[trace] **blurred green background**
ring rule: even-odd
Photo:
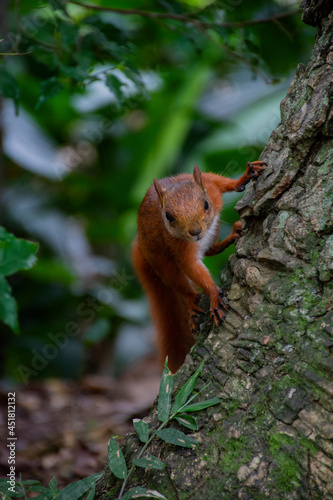
[[[315,31],[301,23],[298,3],[286,1],[246,0],[120,1],[89,1],[90,5],[102,7],[97,10],[61,0],[11,2],[1,21],[0,91],[1,95],[2,200],[1,225],[19,237],[39,242],[38,261],[32,269],[12,276],[10,282],[18,304],[21,335],[17,335],[1,324],[1,376],[6,380],[29,381],[48,376],[77,378],[88,372],[117,374],[153,350],[148,308],[131,266],[131,246],[136,233],[136,215],[140,202],[153,178],[191,171],[195,162],[204,170],[237,177],[244,171],[246,162],[257,159],[270,134],[279,121],[279,105],[289,86],[298,63],[307,61],[314,41]],[[227,236],[238,217],[232,208],[240,195],[230,194],[225,199],[221,237]],[[234,246],[222,254],[206,261],[216,280]],[[108,7],[144,11],[129,15],[107,11]],[[146,12],[161,13],[165,16],[146,16]]]

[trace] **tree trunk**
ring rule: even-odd
[[[228,268],[222,275],[222,286],[228,297],[231,308],[223,325],[218,331],[207,322],[202,325],[196,345],[175,378],[180,387],[204,358],[205,365],[198,383],[203,386],[207,380],[213,380],[206,397],[219,396],[223,402],[218,406],[198,413],[199,429],[193,436],[200,444],[196,450],[178,448],[159,441],[153,442],[150,452],[165,462],[167,467],[161,471],[148,471],[137,468],[130,484],[149,487],[163,493],[168,500],[189,498],[194,500],[286,498],[291,499],[333,499],[333,236],[332,232],[333,212],[333,12],[317,11],[313,1],[304,6],[305,21],[316,20],[318,27],[317,40],[308,66],[300,64],[293,82],[281,106],[281,122],[271,136],[261,157],[269,166],[261,178],[251,186],[236,207],[241,216],[244,230]],[[105,472],[95,498],[117,498],[121,482]],[[128,434],[123,449],[128,462],[140,445],[135,434]],[[154,412],[147,421],[154,425],[157,416]]]

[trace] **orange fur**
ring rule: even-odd
[[[151,314],[157,329],[157,338],[162,364],[167,356],[169,369],[174,372],[183,364],[185,357],[194,343],[193,335],[195,328],[193,317],[194,312],[199,309],[196,305],[197,292],[195,286],[201,288],[210,298],[210,315],[217,325],[224,319],[224,305],[219,288],[215,284],[201,260],[204,255],[216,255],[240,237],[241,224],[236,222],[230,236],[221,242],[217,242],[219,230],[218,225],[218,217],[222,207],[222,194],[228,191],[243,190],[252,177],[258,177],[263,169],[264,162],[248,163],[246,173],[238,180],[229,179],[212,173],[201,173],[196,165],[193,175],[183,174],[158,181],[154,178],[154,183],[148,190],[139,209],[138,218],[138,237],[133,248],[133,264],[150,304]]]

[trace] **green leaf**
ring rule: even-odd
[[[102,477],[103,473],[97,473],[90,476],[81,480],[75,482],[68,485],[55,496],[55,500],[71,500],[78,499],[92,488],[101,477]]]
[[[155,456],[152,455],[148,457],[142,457],[137,459],[133,459],[132,461],[134,465],[144,468],[161,470],[165,468],[165,464]]]
[[[109,441],[108,448],[108,464],[110,469],[115,476],[120,479],[125,479],[127,476],[127,469],[125,460],[122,451],[113,437],[111,437]]]
[[[4,66],[0,66],[0,94],[5,98],[9,98],[13,99],[15,106],[16,114],[18,114],[18,107],[20,92],[17,82],[16,78],[10,73],[6,70]]]
[[[88,496],[87,496],[86,500],[94,500],[95,496],[95,484],[94,484],[90,491]]]
[[[145,86],[141,76],[140,71],[127,60],[125,63],[124,69],[123,70],[126,76],[131,80],[132,80],[136,87],[138,92],[139,92],[147,99],[149,99],[149,94]]]
[[[36,258],[35,254],[38,248],[37,244],[32,242],[17,238],[12,234],[8,232],[2,227],[0,227],[0,294],[1,298],[0,305],[0,319],[11,328],[15,333],[19,333],[16,301],[12,296],[11,289],[4,276],[10,275],[22,269],[28,269],[34,265]]]
[[[201,372],[204,364],[203,360],[199,367],[196,371],[184,385],[179,391],[175,399],[174,406],[173,404],[172,410],[172,414],[173,414],[179,411],[179,410],[185,403],[192,392],[195,386],[197,379]]]
[[[220,403],[221,399],[217,397],[211,399],[196,403],[189,405],[184,408],[183,407],[183,412],[193,412],[202,410],[211,407]]]
[[[179,423],[185,427],[195,431],[198,430],[196,420],[193,416],[189,415],[181,414],[180,415],[173,418],[179,422]]]
[[[163,429],[155,431],[155,434],[159,437],[164,441],[168,443],[187,448],[195,449],[198,444],[193,438],[176,429],[167,428],[169,429]]]
[[[171,400],[171,396],[173,385],[173,376],[167,365],[167,360],[165,363],[165,368],[163,372],[160,384],[158,400],[158,419],[162,422],[166,422],[168,419],[170,414]]]
[[[61,41],[63,46],[68,47],[66,48],[73,47],[75,50],[75,44],[79,36],[80,26],[79,24],[74,23],[66,22],[63,20],[60,25],[59,27],[59,31],[61,35]]]
[[[11,328],[15,333],[19,333],[19,328],[17,310],[17,306],[16,302],[14,298],[11,294],[11,288],[4,277],[0,275],[0,298],[1,296],[0,305],[0,317],[1,321]]]
[[[133,424],[136,431],[141,442],[146,443],[149,439],[149,426],[147,423],[140,419],[133,419]]]
[[[65,8],[66,0],[50,0],[50,4],[53,9],[56,10],[61,10],[65,11]]]
[[[69,66],[65,64],[64,64],[59,63],[59,67],[63,76],[67,77],[72,80],[82,83],[85,79],[89,77],[89,73],[87,69],[83,66],[81,67],[80,65],[76,66]]]
[[[36,480],[23,480],[22,483],[25,486],[31,487],[32,486],[39,486],[41,485],[40,481]],[[46,489],[48,489],[47,487]]]
[[[49,488],[51,495],[55,495],[57,493],[58,489],[57,484],[57,480],[55,476],[53,476],[49,483]]]
[[[142,498],[153,498],[163,500],[167,500],[166,497],[159,493],[158,491],[154,490],[150,490],[146,488],[139,487],[135,487],[130,490],[123,496],[122,495],[121,500],[128,500]]]
[[[124,87],[124,83],[119,80],[116,76],[110,73],[106,75],[106,86],[114,93],[116,98],[118,99],[119,103],[123,103],[125,99],[124,92],[123,94],[122,87]]]
[[[39,107],[50,99],[54,98],[57,95],[63,90],[64,86],[64,84],[59,81],[57,77],[53,77],[48,79],[41,82],[41,94],[39,98],[39,100],[36,106],[36,109],[40,108]]]
[[[25,270],[30,268],[35,264],[36,260],[35,254],[38,248],[38,244],[25,240],[17,238],[12,234],[7,232],[3,227],[0,227],[0,275],[5,276],[10,275],[18,271],[23,269]]]
[[[26,498],[26,494],[24,486],[23,486],[25,482],[24,480],[22,485],[17,482],[15,484],[15,493],[11,491],[9,496],[8,487],[8,479],[0,478],[0,493],[4,494],[3,500],[9,500],[13,498]],[[2,495],[0,495],[0,498],[2,498]]]

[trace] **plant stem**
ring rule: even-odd
[[[185,407],[203,391],[210,385],[211,385],[212,382],[210,382],[205,386],[198,392],[192,396],[171,416],[169,420],[173,419],[176,415],[182,412]]]
[[[118,499],[121,499],[130,476],[134,470],[136,466],[133,464],[127,475],[127,476],[124,480],[122,487],[119,494]],[[149,445],[152,441],[155,436],[155,432],[154,430],[151,436],[148,441],[144,445],[139,453],[137,458],[140,458],[146,450]],[[168,420],[164,422],[158,427],[158,431],[164,428],[171,419],[170,417]]]

